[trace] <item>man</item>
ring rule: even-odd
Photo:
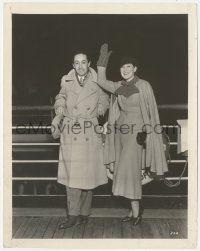
[[[99,128],[97,117],[100,115],[104,115],[109,106],[109,96],[97,85],[97,74],[90,66],[87,54],[83,52],[79,52],[74,55],[73,68],[67,75],[63,76],[61,83],[61,89],[59,93],[56,97],[54,106],[57,116],[63,116],[62,132],[60,138],[60,147],[58,173],[58,182],[66,186],[68,211],[68,218],[66,222],[60,224],[59,228],[63,229],[71,227],[78,224],[87,222],[87,219],[90,213],[92,198],[92,190],[98,186],[107,183],[106,169],[103,162],[103,149],[100,126]]]

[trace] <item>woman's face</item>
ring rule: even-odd
[[[120,69],[121,77],[122,75],[123,79],[127,80],[127,81],[133,78],[135,73],[137,69],[137,67],[132,65],[133,64],[124,64]]]

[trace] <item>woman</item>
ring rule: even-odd
[[[152,88],[148,82],[136,76],[137,67],[136,60],[131,57],[124,57],[121,62],[120,71],[123,81],[113,82],[106,79],[106,68],[111,51],[108,53],[108,45],[106,43],[101,47],[99,59],[97,63],[98,75],[98,84],[103,88],[113,94],[111,100],[108,124],[108,132],[105,144],[104,164],[114,166],[113,186],[112,191],[114,195],[126,197],[131,201],[132,213],[121,220],[126,221],[132,220],[134,225],[140,224],[142,217],[140,210],[140,201],[142,197],[141,168],[149,167],[151,172],[157,175],[162,175],[168,171],[163,145],[159,117],[157,107]]]

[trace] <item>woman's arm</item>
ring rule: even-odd
[[[106,79],[106,69],[110,55],[111,55],[112,51],[108,51],[108,43],[107,45],[106,43],[102,45],[100,49],[100,53],[99,58],[97,62],[97,74],[98,84],[103,88],[108,91],[112,93],[114,93],[116,89],[120,86],[120,82],[113,82]]]
[[[108,94],[103,91],[102,88],[99,87],[99,93],[98,108],[97,106],[98,112],[98,116],[104,116],[105,113],[109,107],[109,103],[110,99]]]
[[[106,79],[106,68],[102,66],[97,66],[97,74],[98,84],[104,89],[112,93],[115,93],[116,89],[118,89],[121,84],[120,85],[120,81],[116,82],[110,81]]]

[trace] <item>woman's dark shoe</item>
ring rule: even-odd
[[[141,223],[142,219],[142,215],[138,215],[135,219],[134,217],[132,222],[133,224],[133,226],[135,226]]]
[[[122,217],[121,222],[127,222],[133,220],[133,216],[127,216],[123,218]]]

